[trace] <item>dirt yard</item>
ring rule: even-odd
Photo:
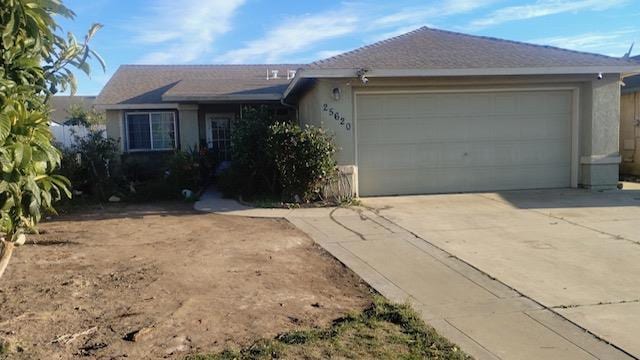
[[[58,217],[41,225],[42,234],[30,237],[27,245],[18,248],[0,284],[0,340],[3,344],[0,358],[42,359],[94,358],[101,359],[182,358],[191,353],[217,351],[224,348],[245,346],[256,340],[301,327],[326,326],[334,319],[350,311],[359,311],[371,303],[371,291],[351,272],[319,248],[307,237],[285,221],[231,217],[193,212],[187,204],[171,203],[148,206],[111,206]]]

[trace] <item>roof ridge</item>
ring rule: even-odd
[[[547,45],[536,44],[528,42],[506,39],[489,36],[481,35],[475,35],[459,32],[448,30],[433,28],[425,27],[422,28],[432,31],[440,32],[455,35],[473,38],[477,38],[495,41],[527,46],[531,47],[557,50],[576,54],[587,55],[599,57],[607,59],[625,61],[621,57],[617,57],[609,56],[601,54],[582,51],[568,49],[555,46]]]
[[[367,49],[374,48],[397,39],[412,35],[420,31],[426,30],[430,28],[423,26],[422,27],[412,30],[408,32],[385,39],[366,45],[357,48],[346,52],[313,62],[309,65],[320,64],[349,55],[360,52]]]
[[[257,67],[280,66],[295,66],[299,67],[302,66],[306,66],[307,64],[282,63],[280,64],[123,64],[119,66],[124,67],[130,68],[139,67],[147,67],[151,68],[156,67],[184,67],[182,68],[191,67],[253,67]]]
[[[637,61],[625,59],[618,57],[614,57],[601,54],[574,50],[548,45],[537,44],[521,41],[505,39],[488,36],[467,34],[455,31],[433,28],[427,26],[423,26],[414,30],[386,39],[345,52],[331,57],[313,62],[309,66],[319,66],[352,55],[360,53],[365,50],[369,50],[406,37],[414,35],[418,33],[435,32],[463,37],[473,39],[479,39],[522,46],[539,49],[544,49],[592,57],[597,58],[627,62],[631,64]],[[640,55],[636,58],[640,61]]]

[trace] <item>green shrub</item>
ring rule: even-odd
[[[126,153],[121,155],[122,171],[126,176],[128,181],[135,183],[143,183],[147,181],[158,179],[163,179],[166,173],[168,163],[168,159],[172,156],[172,152],[136,152],[132,153]]]
[[[106,200],[112,195],[120,192],[125,182],[121,170],[119,159],[119,149],[118,142],[104,136],[104,131],[90,129],[85,137],[75,137],[75,144],[68,148],[62,149],[63,157],[59,172],[72,181],[74,189],[79,190],[99,200]]]
[[[216,186],[217,190],[225,197],[230,198],[240,195],[239,191],[240,187],[239,184],[241,176],[236,170],[237,167],[232,166],[223,170],[217,175]]]
[[[232,166],[217,175],[217,187],[225,197],[241,196],[248,200],[263,198],[283,198],[287,201],[306,202],[318,199],[323,186],[335,175],[336,167],[334,156],[336,149],[331,138],[323,129],[307,126],[303,128],[293,124],[277,122],[269,107],[244,108],[242,118],[234,124],[232,131]]]
[[[64,155],[59,172],[73,181],[74,189],[82,191],[89,200],[107,201],[112,195],[116,195],[126,201],[128,200],[141,202],[182,198],[182,189],[188,189],[196,193],[204,184],[213,167],[208,161],[209,157],[196,151],[184,151],[156,153],[142,153],[120,154],[118,143],[112,139],[103,137],[103,131],[90,131],[85,138],[76,137],[74,145],[65,149],[61,149]]]
[[[199,155],[197,151],[191,151],[187,152],[183,151],[177,151],[168,158],[168,162],[167,181],[171,187],[175,189],[179,192],[184,189],[188,189],[193,191],[197,191],[201,184],[201,164]]]
[[[307,202],[319,198],[323,186],[336,175],[336,163],[334,159],[336,148],[331,137],[321,128],[306,125],[303,129],[298,125],[286,123],[276,123],[270,127],[270,134],[268,140],[269,153],[272,157],[276,166],[284,197],[291,200]]]
[[[279,189],[277,174],[272,156],[268,153],[267,142],[270,132],[270,126],[276,122],[271,109],[265,106],[249,107],[243,109],[243,115],[241,119],[234,123],[231,136],[232,142],[232,168],[223,176],[228,178],[223,180],[228,196],[241,195],[249,199],[261,194],[276,194]],[[227,179],[233,176],[233,180]]]
[[[177,200],[182,198],[180,191],[170,184],[164,177],[160,177],[146,180],[142,182],[135,183],[133,186],[134,192],[129,193],[125,200],[127,201],[144,203],[167,200]]]
[[[124,172],[127,176],[128,181],[135,191],[131,196],[133,200],[143,202],[158,200],[165,200],[182,198],[182,191],[186,189],[190,190],[195,194],[207,184],[209,176],[214,166],[210,157],[205,152],[201,153],[196,150],[178,151],[173,152],[150,154],[128,154],[124,156]]]

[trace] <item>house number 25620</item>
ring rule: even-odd
[[[348,131],[350,131],[352,126],[350,122],[347,122],[343,116],[332,108],[327,105],[329,104],[323,104],[322,107],[322,111],[328,113],[330,117],[332,117],[338,124],[342,126]]]

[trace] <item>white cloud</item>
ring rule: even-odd
[[[619,57],[625,54],[628,50],[635,37],[639,35],[640,31],[631,29],[626,29],[605,33],[598,33],[592,32],[575,35],[543,38],[532,40],[529,42],[545,45],[553,46],[580,51],[593,52]]]
[[[262,37],[245,43],[243,47],[228,52],[218,57],[218,61],[232,63],[265,62],[273,63],[278,62],[290,62],[290,57],[308,49],[319,42],[347,35],[356,31],[359,18],[355,13],[348,11],[349,7],[344,7],[342,10],[303,16],[288,19],[269,31]]]
[[[336,9],[328,11],[289,18],[268,31],[264,36],[246,43],[242,47],[227,52],[216,58],[217,61],[233,63],[262,62],[292,62],[296,60],[308,60],[309,55],[299,56],[304,52],[312,50],[321,43],[331,39],[344,37],[355,34],[363,34],[368,42],[380,40],[402,34],[425,25],[426,21],[453,15],[470,12],[500,0],[443,0],[424,6],[403,8],[397,11],[397,4],[384,4],[369,2],[344,2]],[[318,49],[315,53],[318,57],[309,60],[321,59],[344,52]]]
[[[483,18],[473,21],[470,25],[471,28],[482,28],[496,25],[508,22],[528,19],[552,15],[568,12],[574,12],[586,10],[599,11],[607,9],[621,4],[627,2],[627,0],[539,0],[532,4],[512,6],[502,8],[495,11]]]
[[[244,4],[246,0],[184,0],[177,2],[170,0],[160,0],[150,7],[148,16],[134,18],[133,23],[137,25],[133,41],[138,43],[151,45],[158,50],[149,54],[138,60],[138,63],[185,63],[192,62],[211,52],[217,38],[231,30],[231,20],[238,8]]]
[[[420,23],[433,18],[461,14],[471,12],[480,8],[488,6],[498,0],[486,0],[482,1],[474,0],[448,0],[437,3],[433,3],[425,6],[404,8],[396,12],[380,17],[373,22],[377,26],[394,26],[401,25],[405,27],[407,23]]]

